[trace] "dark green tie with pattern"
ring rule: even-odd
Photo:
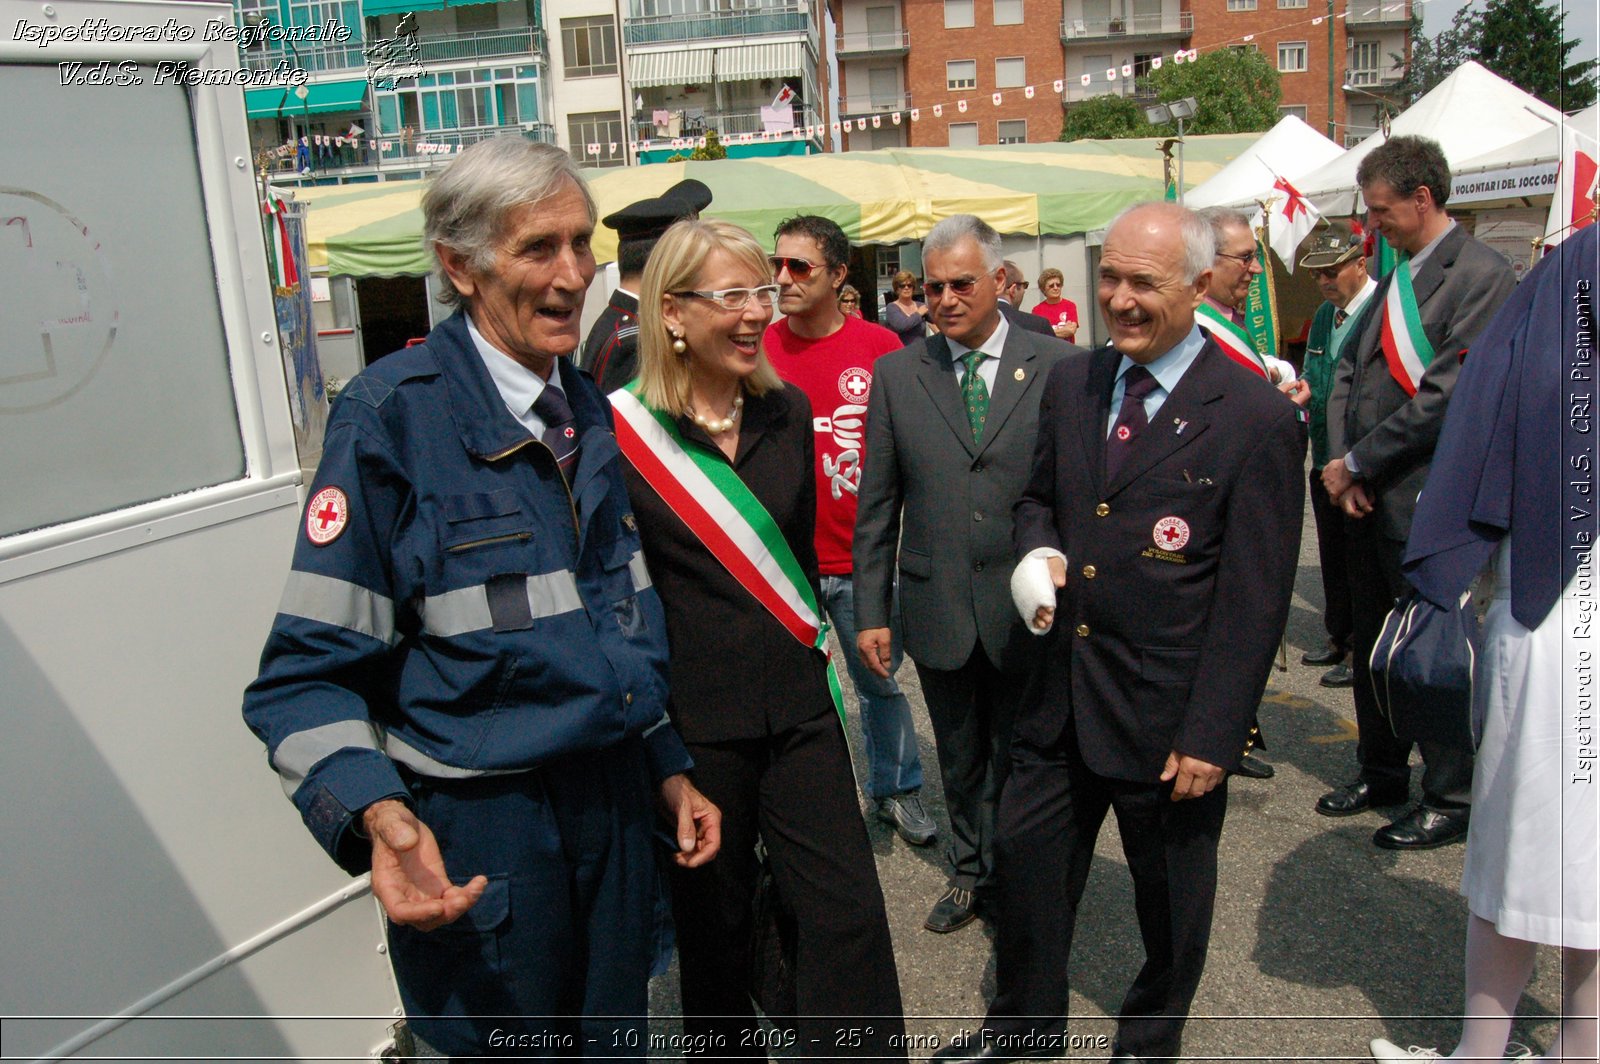
[[[989,395],[987,387],[977,369],[985,356],[981,351],[974,350],[965,355],[962,360],[965,366],[965,374],[962,391],[970,426],[975,444],[981,442],[989,405]]]

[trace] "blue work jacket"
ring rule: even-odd
[[[556,758],[642,736],[657,779],[688,769],[691,759],[665,715],[667,647],[665,618],[644,564],[608,406],[589,377],[564,359],[556,360],[580,438],[580,457],[569,489],[549,449],[509,413],[458,314],[434,329],[425,344],[390,355],[351,380],[334,406],[283,599],[262,657],[260,674],[245,692],[244,713],[310,830],[335,860],[354,874],[369,867],[370,849],[350,828],[366,805],[408,793],[398,764],[421,778],[452,779],[528,770]]]

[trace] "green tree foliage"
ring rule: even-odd
[[[1198,104],[1196,117],[1185,122],[1185,133],[1205,134],[1257,132],[1271,129],[1280,118],[1278,107],[1281,100],[1280,77],[1272,63],[1257,49],[1237,51],[1221,49],[1200,56],[1194,61],[1181,64],[1166,62],[1160,70],[1152,71],[1147,83],[1163,102],[1194,96]],[[1152,126],[1150,135],[1177,132],[1174,125],[1164,131]]]
[[[1197,134],[1251,132],[1269,130],[1277,121],[1281,91],[1278,73],[1264,55],[1253,49],[1239,52],[1223,49],[1200,56],[1196,61],[1178,64],[1168,60],[1138,85],[1154,93],[1160,103],[1193,96],[1197,102],[1197,116],[1185,122],[1185,132]],[[1176,124],[1150,125],[1144,118],[1145,102],[1106,94],[1066,108],[1060,141],[1088,138],[1109,139],[1175,135]]]
[[[1145,119],[1143,107],[1131,99],[1113,94],[1093,97],[1066,109],[1059,141],[1067,142],[1083,139],[1123,139],[1151,135],[1151,128]]]
[[[1568,113],[1590,106],[1596,99],[1595,61],[1567,62],[1578,41],[1564,37],[1563,11],[1558,3],[1541,0],[1491,0],[1482,8],[1465,7],[1455,13],[1450,27],[1431,38],[1422,35],[1420,19],[1412,21],[1412,56],[1404,79],[1394,89],[1401,107],[1408,106],[1442,81],[1465,61],[1476,60],[1495,73],[1546,102]],[[1396,64],[1403,61],[1403,56],[1391,55]]]
[[[1568,61],[1579,41],[1565,38],[1562,9],[1554,2],[1545,3],[1540,0],[1490,0],[1475,19],[1475,55],[1484,66],[1555,107],[1569,113],[1590,106],[1596,99],[1595,61],[1572,63]]]
[[[708,129],[705,134],[705,146],[695,148],[692,152],[686,153],[679,152],[669,157],[666,162],[699,161],[706,161],[723,159],[727,158],[727,150],[721,143],[719,135],[715,129]]]

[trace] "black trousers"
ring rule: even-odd
[[[749,994],[749,949],[757,868],[756,837],[765,844],[779,896],[794,916],[798,930],[796,965],[799,1049],[805,1057],[869,1056],[905,1060],[901,997],[882,893],[856,793],[842,726],[830,704],[822,714],[794,728],[767,738],[688,746],[694,759],[693,782],[723,813],[720,855],[703,868],[670,872],[678,944],[685,1034],[704,1042],[707,1055],[767,1058]],[[840,1029],[871,1027],[871,1034],[841,1040]]]
[[[1011,770],[1000,806],[998,859],[1000,884],[996,947],[997,993],[984,1026],[999,1037],[1059,1033],[1067,1015],[1069,959],[1078,909],[1107,809],[1115,811],[1123,850],[1133,880],[1135,907],[1146,960],[1118,1010],[1117,1050],[1145,1058],[1177,1057],[1187,1016],[1205,964],[1216,891],[1217,849],[1226,810],[1226,781],[1201,798],[1172,802],[1170,784],[1120,781],[1096,775],[1083,760],[1070,724],[1059,743],[1045,750],[1018,739],[1013,745]]]
[[[1321,469],[1312,469],[1309,476],[1309,495],[1317,534],[1319,562],[1325,601],[1324,622],[1330,640],[1335,646],[1349,650],[1353,641],[1353,625],[1345,527],[1346,519],[1339,507],[1332,502],[1321,479]]]
[[[951,671],[916,666],[934,734],[946,804],[951,823],[950,845],[947,851],[952,886],[983,891],[991,888],[995,865],[994,846],[997,812],[1002,786],[1009,770],[1012,724],[1025,679],[1005,674],[991,663],[980,643],[962,668]]]
[[[1375,515],[1360,519],[1345,518],[1348,569],[1352,600],[1354,675],[1353,691],[1359,735],[1357,751],[1361,778],[1382,797],[1405,794],[1409,790],[1411,742],[1396,737],[1387,719],[1380,713],[1372,685],[1369,664],[1370,654],[1394,601],[1410,589],[1400,569],[1405,544],[1386,538],[1377,527]],[[1424,762],[1422,782],[1424,808],[1459,813],[1470,808],[1473,758],[1471,748],[1436,741],[1418,742]]]

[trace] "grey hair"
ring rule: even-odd
[[[1216,245],[1220,248],[1228,232],[1234,229],[1242,229],[1253,236],[1251,220],[1246,214],[1234,208],[1222,206],[1213,206],[1196,211],[1197,216],[1210,227]]]
[[[465,150],[431,182],[422,199],[425,243],[434,256],[439,299],[448,304],[458,304],[461,297],[444,269],[439,250],[441,246],[464,256],[470,269],[484,273],[494,268],[497,244],[507,216],[514,208],[535,204],[561,191],[568,180],[582,192],[591,226],[596,220],[597,207],[573,159],[561,149],[515,136],[502,136],[478,142]]]
[[[1003,254],[1000,235],[990,226],[975,215],[963,214],[948,217],[935,224],[924,239],[922,251],[924,256],[932,252],[946,251],[969,237],[977,243],[983,255],[985,270],[992,272],[1003,266]]]
[[[1191,284],[1203,273],[1211,269],[1216,255],[1216,240],[1211,226],[1201,218],[1200,213],[1163,200],[1151,200],[1134,204],[1119,212],[1106,227],[1107,232],[1132,213],[1144,211],[1156,211],[1178,219],[1184,249],[1183,274],[1184,283]]]

